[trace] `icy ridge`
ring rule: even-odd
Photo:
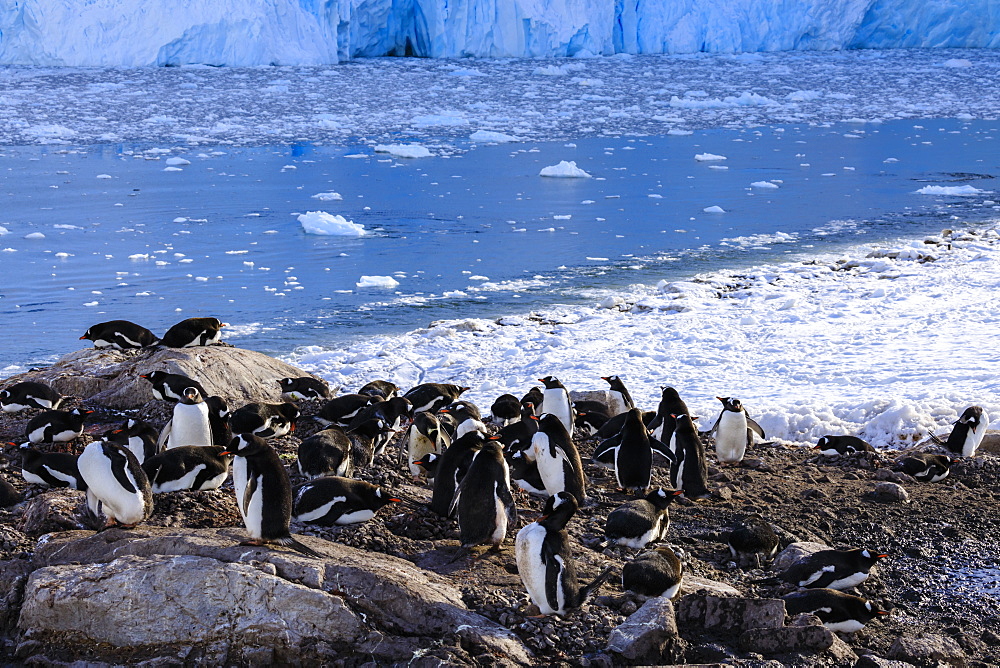
[[[211,0],[148,0],[138,12],[133,0],[94,0],[84,4],[71,0],[23,0],[0,9],[0,64],[91,66],[153,66],[198,64],[236,66],[333,64],[347,59],[393,55],[410,55],[439,58],[469,57],[581,57],[599,55],[710,52],[742,52],[863,48],[995,48],[1000,46],[1000,15],[993,0],[819,0],[775,3],[769,0],[678,0],[668,3],[595,0]]]

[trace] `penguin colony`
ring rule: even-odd
[[[472,548],[488,545],[492,552],[513,541],[517,572],[537,613],[563,615],[586,604],[613,574],[609,566],[587,583],[580,582],[567,526],[589,503],[588,481],[574,435],[599,439],[592,460],[610,468],[623,502],[608,515],[603,544],[634,550],[620,577],[621,586],[642,596],[677,596],[688,560],[683,551],[663,542],[669,540],[669,506],[679,498],[698,504],[708,497],[705,436],[713,435],[717,459],[721,466],[737,466],[764,432],[736,397],[717,397],[723,405],[712,429],[701,434],[677,390],[665,386],[655,412],[637,408],[621,377],[606,376],[608,401],[575,401],[556,376],[544,377],[521,398],[508,394],[498,397],[485,418],[476,405],[460,398],[469,387],[427,382],[404,391],[387,380],[372,381],[354,393],[337,394],[315,377],[275,379],[283,404],[249,404],[234,410],[192,378],[155,369],[141,376],[157,400],[173,404],[171,419],[160,429],[131,418],[74,454],[71,443],[83,434],[88,410],[59,411],[65,398],[44,384],[26,381],[0,389],[0,408],[7,412],[39,411],[24,424],[25,443],[19,447],[21,474],[27,483],[86,491],[88,509],[100,527],[137,525],[153,514],[154,494],[220,489],[230,479],[250,545],[288,547],[319,560],[325,555],[291,535],[291,521],[328,526],[364,523],[384,507],[395,505],[456,520],[461,541],[455,559],[469,558]],[[784,597],[790,612],[814,612],[830,629],[853,633],[886,611],[864,597],[846,593],[862,585],[884,553],[863,547],[809,554],[765,582],[782,582],[801,589]],[[185,347],[217,344],[224,324],[216,318],[190,318],[171,327],[161,339],[135,323],[119,320],[96,324],[80,337],[98,348]],[[937,482],[948,476],[950,464],[975,454],[989,421],[981,407],[965,409],[947,440],[936,440],[949,454],[918,453],[901,459],[895,466],[920,481]],[[779,549],[778,537],[764,516],[752,515],[741,520],[728,532],[733,567],[765,567]],[[415,480],[431,486],[431,501],[425,505],[351,476],[367,468],[393,443],[398,444],[397,464]],[[295,469],[306,481],[293,486],[287,469],[267,440],[293,433],[303,401],[321,402],[314,418],[323,428],[300,442]],[[854,435],[825,435],[814,446],[825,457],[874,452],[870,445]],[[653,468],[662,468],[670,488],[652,486]],[[16,502],[17,494],[4,487],[3,498]],[[540,504],[540,516],[529,508]]]

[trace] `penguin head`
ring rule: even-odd
[[[164,377],[169,374],[163,371],[158,370],[143,374],[140,374],[140,377],[146,379],[151,383],[156,384],[162,381]]]
[[[181,403],[192,405],[195,404],[201,403],[205,400],[198,388],[192,386],[184,389],[182,394]]]
[[[221,397],[217,396],[212,396],[205,399],[205,401],[208,405],[209,409],[220,419],[228,417],[230,410],[228,403]]]
[[[564,387],[560,381],[555,377],[550,375],[543,378],[539,378],[538,380],[543,383],[546,389],[552,389]]]
[[[658,509],[663,510],[678,497],[683,494],[683,490],[679,489],[665,489],[661,487],[651,491],[645,496],[645,500]]]
[[[377,486],[374,492],[375,496],[382,504],[395,503],[402,503],[402,498],[394,496],[390,496],[387,494],[383,494],[383,490]]]
[[[822,450],[826,449],[826,446],[829,440],[829,436],[823,436],[818,439],[816,444],[813,449]]]
[[[93,328],[89,328],[85,333],[85,334],[80,337],[79,336],[79,340],[93,340],[92,329]]]
[[[426,468],[435,465],[438,459],[440,459],[440,455],[435,453],[430,453],[415,461],[414,460],[414,464]]]
[[[285,378],[283,379],[279,379],[277,382],[281,388],[287,390],[292,389],[295,385],[297,379],[293,378]]]
[[[974,432],[980,423],[984,411],[980,406],[972,406],[964,410],[957,423],[972,425],[972,429]]]
[[[726,410],[736,412],[741,412],[743,409],[741,401],[739,399],[732,397],[715,397],[723,403],[723,410]]]
[[[219,454],[247,457],[260,453],[269,447],[264,439],[251,433],[245,433],[234,437],[227,449]]]
[[[890,556],[886,553],[874,552],[867,549],[863,549],[860,554],[866,559],[872,560],[874,561],[880,559]]]
[[[285,402],[279,406],[278,410],[281,415],[291,422],[294,422],[300,415],[300,410],[293,404]]]

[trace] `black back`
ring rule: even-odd
[[[803,556],[781,573],[780,578],[792,584],[814,588],[825,588],[837,581],[858,573],[867,574],[878,561],[888,555],[872,550],[857,548],[848,550],[823,550]],[[800,584],[811,579],[806,585]],[[820,577],[812,577],[818,573]]]
[[[459,396],[470,388],[453,384],[431,383],[425,383],[416,386],[407,391],[403,396],[412,404],[414,412],[427,411],[436,412],[446,405],[458,400]]]
[[[457,511],[462,546],[467,547],[488,543],[499,545],[516,522],[517,513],[509,483],[509,475],[499,442],[487,441],[473,456],[467,472],[461,482],[454,505]],[[498,536],[498,527],[505,519],[507,528],[503,536]],[[501,519],[500,512],[507,516]]]
[[[399,387],[390,381],[382,380],[375,380],[368,383],[359,389],[358,393],[363,394],[379,396],[384,400],[390,399],[399,395]]]
[[[277,381],[282,392],[283,398],[286,394],[297,393],[303,396],[306,400],[313,399],[326,399],[330,398],[331,393],[327,384],[323,381],[317,378],[310,376],[286,378]]]
[[[693,421],[689,415],[675,415],[673,437],[677,460],[672,466],[672,474],[671,479],[675,487],[682,489],[688,498],[696,498],[705,496],[709,494],[707,483],[707,465],[705,448]],[[682,461],[684,466],[680,473],[679,480],[676,474],[680,467]]]
[[[186,319],[170,327],[159,342],[164,347],[183,347],[191,345],[204,345],[217,335],[223,324],[217,317],[198,317]]]
[[[452,510],[452,503],[455,494],[471,463],[473,454],[481,448],[485,442],[483,436],[477,432],[471,432],[456,440],[450,446],[440,457],[437,461],[430,509],[441,516],[449,517]]]
[[[360,394],[346,394],[333,398],[326,402],[318,412],[318,416],[322,421],[340,426],[346,427],[361,410],[370,405],[383,400],[380,395]]]
[[[826,435],[817,440],[816,449],[824,450],[833,449],[842,455],[847,455],[859,452],[874,452],[874,448],[868,443],[859,437],[848,435]]]
[[[668,386],[661,387],[661,399],[656,410],[654,419],[650,421],[648,425],[651,431],[655,431],[666,420],[672,415],[691,415],[684,401],[680,398],[679,394],[675,388]],[[665,428],[660,435],[662,441],[669,444],[672,428],[669,433]]]
[[[521,413],[521,404],[519,399],[513,395],[508,393],[500,396],[495,400],[491,406],[491,414],[495,419],[510,420],[514,420],[520,417]]]
[[[209,396],[200,383],[194,379],[180,374],[173,374],[158,370],[139,376],[151,382],[153,395],[158,399],[174,402],[181,401],[187,388],[195,387],[203,398]]]
[[[298,450],[298,466],[301,473],[310,477],[315,477],[335,474],[339,469],[344,476],[351,476],[354,472],[354,467],[351,459],[352,447],[351,439],[340,427],[332,426],[314,434],[300,442]]]
[[[227,448],[217,445],[189,445],[169,449],[144,461],[142,467],[152,485],[161,485],[181,478],[200,465],[206,467],[196,475],[189,489],[200,490],[206,482],[228,471],[231,460],[230,456],[220,454]]]
[[[376,511],[390,503],[397,503],[402,500],[386,492],[379,487],[369,482],[334,476],[325,476],[296,486],[293,490],[293,514],[297,517],[328,504],[337,497],[344,497],[344,500],[333,504],[323,516],[303,521],[324,526],[333,526],[342,515],[362,510]]]
[[[77,462],[79,456],[72,454],[55,452],[47,453],[39,451],[33,448],[23,446],[18,450],[22,469],[39,477],[51,487],[70,487],[84,492],[87,487],[86,483],[80,473]],[[67,481],[56,477],[47,469],[52,469],[73,480]]]
[[[948,438],[945,445],[950,452],[961,455],[963,451],[964,444],[970,431],[975,431],[980,428],[986,428],[981,423],[984,410],[978,406],[972,406],[965,409],[954,425],[953,429]]]
[[[261,536],[264,541],[290,537],[289,530],[292,506],[291,483],[287,472],[276,451],[261,438],[252,434],[243,434],[234,440],[236,455],[245,457],[247,472],[247,488],[243,499],[237,499],[245,511],[252,494],[263,484],[263,496],[261,524]]]
[[[757,555],[768,557],[774,553],[778,545],[778,537],[769,523],[760,514],[755,514],[742,519],[734,525],[730,533],[729,542],[730,547],[741,561],[745,558]]]
[[[77,432],[82,431],[84,422],[84,413],[75,411],[47,410],[33,417],[27,424],[25,428],[25,435],[30,441],[30,434],[40,429],[44,429],[43,438],[39,441],[34,442],[47,442],[52,441],[54,436],[67,430]]]
[[[781,597],[785,602],[787,614],[791,616],[803,613],[809,613],[817,615],[824,623],[836,623],[848,620],[854,620],[866,624],[878,615],[886,614],[875,605],[870,603],[863,598],[838,591],[824,588],[803,589]]]
[[[102,340],[109,341],[120,349],[138,348],[155,345],[159,340],[151,331],[135,323],[125,320],[114,320],[97,324],[90,327],[80,340],[89,340],[93,341]]]
[[[681,560],[672,548],[666,546],[662,546],[638,555],[630,562],[624,565],[622,571],[622,581],[623,589],[645,596],[659,596],[680,582],[683,576],[683,564]]]
[[[62,395],[44,383],[32,381],[23,381],[11,385],[0,391],[0,405],[6,405],[11,403],[22,404],[37,408],[48,409],[56,409],[61,402]],[[52,403],[50,407],[37,402],[36,398],[45,399]]]

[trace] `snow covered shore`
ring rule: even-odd
[[[404,387],[423,382],[459,382],[473,387],[467,397],[485,407],[504,391],[522,395],[544,375],[557,375],[571,391],[605,389],[601,376],[618,373],[642,407],[654,409],[662,384],[676,387],[707,430],[721,407],[715,396],[738,396],[771,438],[806,443],[828,433],[857,433],[879,447],[900,447],[926,437],[928,432],[944,433],[965,407],[978,403],[1000,425],[996,372],[1000,358],[992,336],[1000,317],[1000,234],[993,228],[976,233],[958,232],[946,237],[916,240],[881,249],[860,246],[849,255],[757,267],[739,276],[722,273],[700,276],[689,282],[636,287],[595,307],[558,307],[524,317],[440,322],[401,336],[376,337],[336,352],[302,348],[289,359],[351,392],[373,378],[387,378]]]

